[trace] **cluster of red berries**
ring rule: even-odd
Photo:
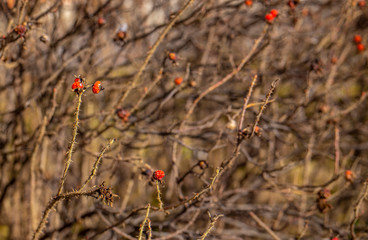
[[[76,77],[73,84],[72,85],[72,90],[76,91],[74,92],[79,92],[83,90],[84,88],[84,80],[83,78],[79,76],[80,77]]]
[[[356,44],[357,49],[360,53],[361,52],[365,50],[365,47],[363,43],[362,42],[362,37],[359,35],[355,35],[354,37],[354,41]]]
[[[265,19],[268,23],[272,23],[274,19],[278,16],[279,12],[278,14],[278,10],[274,9],[272,9],[269,13],[265,15]]]
[[[161,181],[165,175],[164,171],[160,170],[157,170],[153,173],[152,178],[153,180],[157,180],[157,181],[161,182]]]
[[[74,80],[74,84],[73,82],[71,89],[78,93],[82,92],[85,88],[84,86],[85,82],[85,79],[80,76],[77,76]],[[101,81],[97,81],[93,84],[92,88],[92,92],[95,94],[98,94],[101,90],[105,90],[104,89],[101,84]]]

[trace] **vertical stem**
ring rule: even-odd
[[[79,120],[79,116],[82,99],[82,96],[84,92],[84,90],[78,94],[78,101],[75,114],[75,119],[73,129],[73,134],[72,139],[68,152],[68,154],[64,169],[62,176],[60,180],[60,183],[58,191],[57,196],[61,194],[62,192],[66,177],[68,170],[72,161],[72,156],[73,152],[76,142],[76,138],[78,130]]]
[[[142,240],[143,232],[144,228],[149,216],[150,206],[150,204],[148,204],[147,208],[146,215],[140,227],[139,236],[138,235],[138,240]]]
[[[159,181],[156,181],[157,195],[157,199],[159,203],[159,209],[162,210],[163,208],[163,203],[161,199],[161,192],[159,186]]]
[[[336,123],[335,128],[335,139],[334,143],[335,149],[335,175],[337,175],[339,171],[340,159],[340,132],[339,128]]]

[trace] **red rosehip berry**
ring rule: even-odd
[[[126,32],[122,31],[118,31],[120,32],[117,32],[116,37],[117,39],[124,40],[126,37]]]
[[[365,50],[365,48],[364,44],[360,43],[358,44],[357,45],[357,49],[360,53],[361,52]]]
[[[339,238],[337,237],[335,237],[330,240],[339,240]]]
[[[275,17],[273,16],[275,15],[273,15],[269,13],[270,14],[266,14],[265,16],[266,22],[267,20],[270,24],[272,22]]]
[[[97,21],[98,25],[101,26],[105,24],[106,22],[106,21],[103,17],[99,17]]]
[[[153,180],[156,180],[161,181],[165,175],[164,171],[160,170],[158,170],[154,172],[152,176]]]
[[[364,7],[366,5],[366,1],[364,0],[362,0],[358,2],[358,6],[360,7]]]
[[[79,82],[74,82],[72,85],[72,89],[75,90],[83,89],[84,87],[83,83]]]
[[[168,54],[168,58],[173,61],[176,61],[177,59],[177,57],[175,53],[171,52]]]
[[[270,12],[270,14],[274,16],[275,17],[279,16],[278,15],[278,10],[274,9],[273,8]]]
[[[177,77],[177,79],[176,77],[174,81],[176,85],[180,85],[183,81],[183,78],[179,77]]]
[[[74,82],[81,82],[81,79],[77,77],[78,78],[75,78]]]
[[[252,0],[245,0],[244,4],[245,2],[245,5],[250,6],[252,6],[253,2]]]
[[[363,38],[359,35],[355,35],[354,38],[354,42],[358,44],[361,43],[362,39]]]
[[[118,30],[114,39],[115,40],[117,40],[124,41],[124,40],[127,36],[128,25],[124,23],[124,24],[120,26]]]
[[[92,89],[92,90],[94,94],[98,94],[101,90],[105,90],[104,89],[101,85],[101,82],[100,81],[96,81],[93,86]]]

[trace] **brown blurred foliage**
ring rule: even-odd
[[[368,117],[366,93],[368,86],[367,50],[358,51],[353,35],[361,34],[363,44],[368,44],[368,7],[355,0],[340,1],[326,0],[316,1],[261,0],[255,1],[231,0],[185,1],[145,0],[75,0],[1,0],[0,8],[0,239],[26,239],[32,237],[49,202],[60,201],[52,209],[40,239],[137,239],[227,239],[368,239],[368,216],[366,207],[368,154]],[[57,194],[71,141],[78,96],[71,88],[76,74],[85,77],[86,81],[81,106],[75,146],[63,190],[66,195]],[[160,168],[166,174],[159,186],[164,209],[160,209],[152,173]],[[245,110],[244,122],[239,128],[244,102],[255,74],[257,79]],[[110,138],[117,140],[104,154],[98,168],[93,165]],[[92,168],[96,170],[83,195],[77,191],[91,174]],[[280,13],[271,23],[265,22],[265,16],[273,8]],[[92,84],[99,80],[104,88],[99,94],[92,94]],[[274,80],[279,78],[272,96],[269,90]],[[347,181],[346,170],[351,171]],[[267,93],[270,99],[264,103]],[[189,6],[180,12],[189,1]]]

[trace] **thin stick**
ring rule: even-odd
[[[200,239],[203,240],[205,239],[210,232],[214,226],[216,222],[218,219],[219,218],[223,216],[224,215],[218,215],[212,218],[210,214],[211,213],[208,213],[210,217],[210,223],[207,229],[203,234]]]
[[[77,191],[80,192],[85,188],[85,187],[92,179],[96,174],[98,166],[101,161],[104,154],[111,146],[115,141],[115,139],[111,139],[109,142],[103,149],[96,160],[93,166],[93,168],[90,175],[86,180],[82,187]]]
[[[161,68],[155,80],[151,83],[146,92],[144,92],[144,93],[136,103],[132,109],[131,112],[131,114],[134,114],[138,109],[140,105],[143,100],[153,88],[162,78],[163,70],[163,68]]]
[[[129,85],[128,89],[124,90],[125,91],[123,95],[120,98],[115,105],[115,108],[120,106],[119,105],[126,99],[130,92],[136,85],[142,74],[158,47],[172,27],[173,27],[176,22],[184,12],[194,1],[195,0],[189,0],[182,8],[182,9],[178,11],[176,15],[166,27],[150,50],[149,51],[144,61],[144,62],[137,73],[134,77],[134,78]]]
[[[334,143],[335,151],[335,175],[337,175],[339,171],[340,159],[340,132],[339,128],[336,123],[335,128],[335,139]]]
[[[255,213],[251,211],[250,213],[249,211],[249,215],[263,228],[271,235],[273,239],[278,240],[280,240],[280,238],[265,224]]]
[[[39,208],[34,204],[37,204],[35,199],[36,195],[36,166],[37,164],[36,157],[43,140],[46,130],[47,123],[48,123],[54,114],[56,106],[56,92],[57,94],[56,87],[53,92],[52,102],[52,106],[47,115],[43,117],[42,123],[39,132],[33,151],[30,158],[30,183],[31,187],[30,196],[30,226],[31,230],[29,234],[33,234],[32,233],[36,226],[35,227],[36,222],[35,220],[37,215],[36,212]]]
[[[263,112],[266,107],[266,106],[269,102],[271,96],[276,87],[276,83],[281,79],[277,78],[272,82],[271,87],[266,97],[262,106],[259,111],[259,112],[256,117],[256,119],[253,125],[251,135],[250,133],[249,138],[253,136],[256,128],[259,122]]]
[[[230,73],[224,77],[224,78],[212,85],[199,95],[194,101],[190,107],[186,115],[185,116],[181,125],[184,125],[185,121],[189,119],[189,118],[192,114],[199,101],[211,92],[225,83],[232,79],[245,65],[255,53],[258,48],[260,45],[267,32],[268,27],[267,25],[262,34],[255,42],[255,43],[249,53],[243,58],[241,62],[236,69],[235,69]]]
[[[41,235],[42,231],[46,225],[47,221],[47,219],[51,211],[55,208],[57,203],[62,200],[75,198],[83,196],[91,196],[93,197],[98,190],[98,189],[99,188],[88,191],[82,192],[71,192],[63,194],[60,194],[52,198],[48,204],[44,212],[41,220],[38,226],[33,235],[32,240],[36,240],[39,239],[40,235]]]
[[[142,240],[144,227],[148,219],[149,215],[150,208],[150,204],[148,204],[147,207],[146,215],[140,227],[139,236],[138,235],[138,240]]]
[[[244,98],[244,106],[243,104],[242,114],[239,123],[238,128],[238,132],[240,132],[243,128],[243,123],[246,110],[248,107],[248,103],[250,99],[254,85],[255,85],[257,79],[257,75],[254,75],[250,86],[246,98]]]
[[[157,195],[157,199],[159,203],[159,208],[160,210],[163,209],[163,203],[161,199],[161,192],[159,186],[159,181],[156,181]]]
[[[84,89],[82,92],[78,94],[78,101],[75,114],[75,119],[73,129],[73,134],[72,139],[68,152],[68,154],[64,169],[60,182],[60,183],[57,195],[60,195],[62,192],[66,177],[68,170],[72,161],[72,156],[75,144],[76,144],[76,138],[78,130],[79,121],[80,105],[81,107],[82,98],[84,91]]]
[[[364,187],[362,191],[361,190],[361,195],[357,201],[354,207],[354,215],[353,219],[350,224],[350,232],[352,236],[352,239],[354,240],[358,239],[355,233],[355,230],[354,230],[356,222],[358,221],[359,215],[359,211],[361,204],[366,197],[367,197],[368,191],[368,180],[364,183]]]

